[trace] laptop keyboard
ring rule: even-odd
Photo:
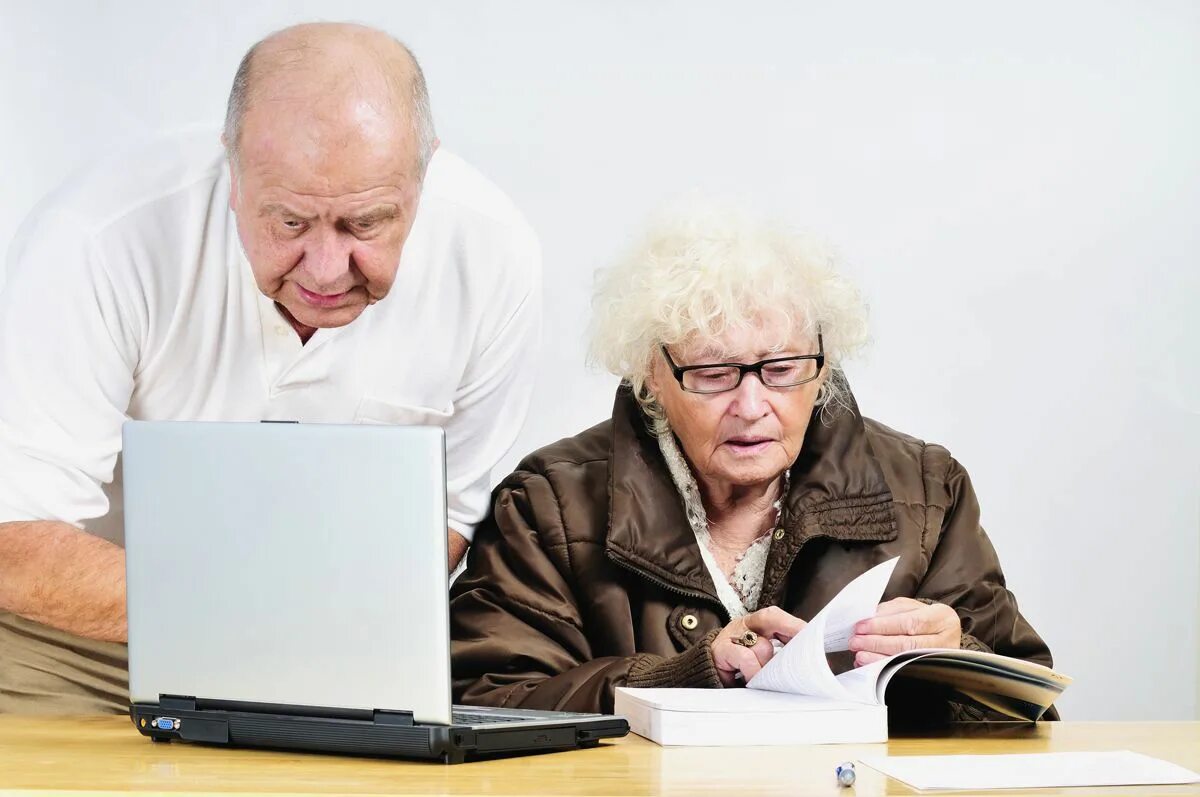
[[[587,717],[596,718],[594,714],[567,712],[543,712],[519,710],[507,713],[502,710],[473,710],[468,707],[455,706],[452,710],[452,724],[475,726],[489,724],[519,722],[533,722]]]
[[[528,721],[530,718],[487,713],[478,713],[466,711],[454,710],[452,714],[452,722],[457,725],[467,725],[474,726],[486,724],[503,723],[518,721]]]

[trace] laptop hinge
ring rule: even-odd
[[[196,698],[188,696],[166,695],[159,694],[159,710],[193,711],[197,711]]]
[[[414,721],[413,712],[407,711],[375,710],[373,713],[373,719],[374,723],[379,725],[400,726],[414,726]]]

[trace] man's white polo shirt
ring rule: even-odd
[[[104,161],[79,175],[41,204],[12,243],[0,306],[0,520],[62,520],[119,543],[123,540],[118,460],[124,419],[239,421],[284,420],[336,423],[436,424],[447,432],[449,525],[468,537],[488,508],[490,471],[513,443],[525,417],[531,394],[540,321],[540,252],[535,234],[503,193],[460,159],[440,150],[429,165],[419,209],[390,294],[344,328],[318,330],[306,346],[255,284],[228,205],[228,170],[214,131],[163,138],[131,157]]]

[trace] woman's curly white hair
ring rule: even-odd
[[[660,346],[714,338],[729,329],[781,320],[793,339],[779,341],[780,350],[799,338],[815,341],[818,328],[822,336],[828,372],[816,402],[824,413],[845,406],[849,390],[840,365],[867,344],[866,306],[857,287],[839,273],[833,252],[815,238],[737,210],[692,204],[665,212],[655,219],[632,249],[615,265],[598,273],[594,290],[589,359],[631,384],[634,393],[659,433],[666,428],[661,409],[646,385]]]

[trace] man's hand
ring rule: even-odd
[[[730,687],[737,686],[739,673],[744,684],[754,677],[774,654],[773,638],[785,643],[801,631],[807,623],[776,606],[770,606],[734,620],[724,627],[711,644],[713,659],[723,686]],[[756,643],[751,647],[736,644],[731,640],[743,638],[748,630],[758,636]]]
[[[862,666],[901,652],[921,648],[959,648],[961,639],[961,622],[957,614],[951,607],[941,603],[928,604],[909,598],[897,598],[879,605],[874,617],[858,622],[849,641],[849,649],[855,652],[855,666]]]
[[[468,540],[456,531],[448,529],[448,572],[453,573],[465,554],[469,546]]]

